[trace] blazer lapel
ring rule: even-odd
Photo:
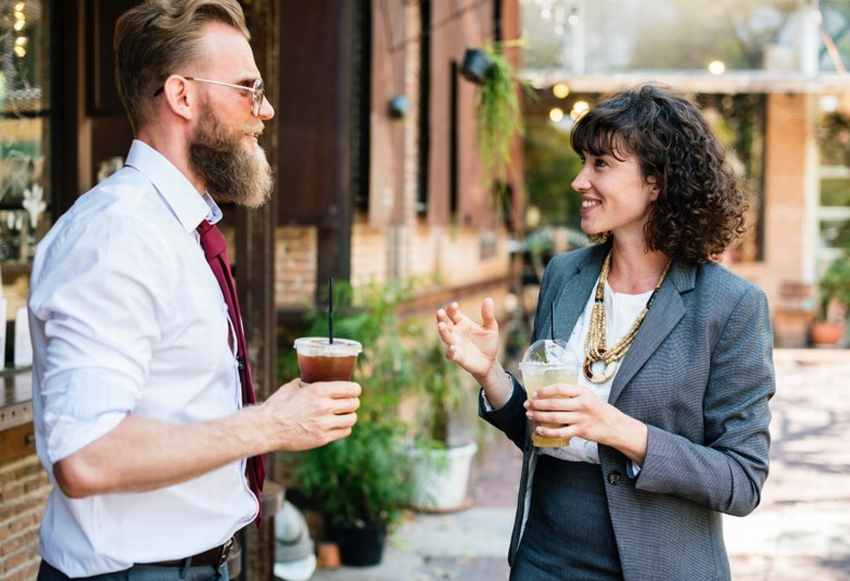
[[[690,266],[674,264],[671,268],[667,278],[658,292],[633,344],[622,360],[614,380],[608,402],[614,404],[629,382],[642,367],[683,317],[686,309],[680,294],[694,289],[695,279],[695,269]]]
[[[583,263],[578,266],[578,271],[566,281],[554,301],[554,306],[550,312],[540,314],[546,322],[546,327],[539,330],[540,338],[548,338],[549,332],[549,321],[554,311],[555,321],[554,325],[556,338],[568,341],[577,320],[584,308],[598,278],[604,258],[608,249],[608,244],[596,246]]]

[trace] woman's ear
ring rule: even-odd
[[[650,197],[650,201],[653,202],[657,201],[658,197],[660,196],[661,190],[660,181],[657,176],[651,176],[646,179],[646,182],[649,187]]]

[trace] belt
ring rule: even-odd
[[[152,563],[145,563],[142,565],[151,566],[174,567],[180,567],[187,566],[187,560],[189,560],[188,566],[211,566],[215,568],[221,567],[227,560],[235,541],[232,536],[228,541],[221,545],[210,549],[187,558],[167,561],[163,561]]]

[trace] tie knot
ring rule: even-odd
[[[196,229],[202,237],[209,229],[213,228],[213,224],[211,224],[207,219],[203,219]]]
[[[197,228],[200,238],[201,247],[204,251],[206,258],[209,260],[218,256],[226,252],[226,241],[220,230],[215,224],[211,224],[208,220],[203,220]]]

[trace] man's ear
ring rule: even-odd
[[[190,87],[190,83],[184,78],[178,75],[170,75],[166,80],[164,86],[164,96],[169,106],[175,114],[187,120],[193,119],[193,107],[196,97]]]

